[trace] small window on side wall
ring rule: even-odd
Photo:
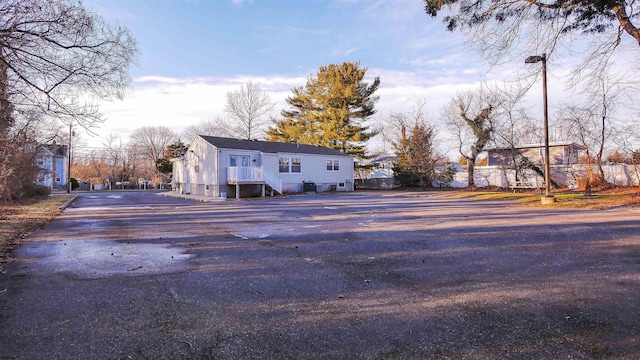
[[[327,171],[339,171],[339,160],[327,160],[326,163],[326,167]]]
[[[301,158],[291,158],[291,172],[294,173],[300,173],[301,171]]]
[[[288,173],[289,171],[289,158],[285,158],[281,157],[279,159],[279,172],[282,173]]]

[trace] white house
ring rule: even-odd
[[[337,191],[353,191],[354,171],[354,161],[352,157],[338,151],[321,146],[287,143],[247,140],[208,136],[197,136],[184,156],[173,160],[173,191],[181,193],[215,197],[236,197],[264,196],[267,191],[281,194],[286,193]]]
[[[393,170],[397,160],[397,156],[386,156],[381,156],[369,161],[367,165],[371,165],[358,170],[356,174],[356,183],[358,187],[373,189],[391,189],[397,187],[395,183],[395,175]]]
[[[40,170],[36,180],[36,184],[48,187],[52,189],[64,189],[66,186],[68,166],[67,145],[57,145],[55,142],[51,144],[39,147],[36,157],[36,164]]]

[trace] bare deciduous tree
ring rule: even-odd
[[[247,82],[238,90],[227,93],[227,100],[225,110],[236,123],[232,127],[235,133],[240,134],[242,138],[250,140],[256,138],[256,134],[260,128],[267,124],[269,119],[265,119],[265,115],[272,111],[275,105],[272,101],[268,93],[261,89],[259,85],[251,82]]]
[[[561,51],[575,59],[579,52],[583,54],[583,63],[576,67],[574,75],[580,78],[588,78],[605,70],[608,66],[616,50],[631,49],[636,53],[640,44],[640,8],[635,0],[551,0],[547,1],[529,0],[499,1],[489,0],[424,0],[426,13],[435,16],[447,9],[444,22],[448,30],[460,29],[468,35],[470,45],[480,50],[491,64],[496,64],[506,59],[545,53],[549,56]],[[629,56],[619,51],[619,57],[626,61]],[[634,68],[636,63],[627,60],[627,66]]]
[[[104,139],[103,143],[105,155],[104,156],[104,160],[109,169],[109,178],[112,182],[115,178],[116,180],[118,166],[120,166],[124,161],[125,154],[124,150],[124,146],[122,140],[118,135],[110,134]]]
[[[59,126],[59,121],[68,124],[76,124],[87,129],[103,120],[95,101],[121,98],[130,81],[128,73],[130,65],[134,63],[137,50],[135,42],[126,28],[108,25],[100,16],[85,9],[80,2],[69,0],[5,0],[0,3],[0,148],[10,151],[12,155],[2,155],[3,198],[11,197],[21,193],[26,184],[32,184],[38,173],[21,171],[23,164],[31,166],[39,144],[45,144],[53,140],[68,140],[68,136]]]
[[[519,147],[523,145],[537,143],[542,143],[542,120],[538,124],[530,117],[528,108],[524,107],[521,101],[529,87],[521,82],[514,82],[501,85],[497,85],[487,89],[495,94],[493,97],[494,101],[494,107],[493,112],[494,116],[492,141],[495,146],[502,149],[505,156],[501,165],[506,179],[509,179],[505,170],[514,170],[516,181],[521,180],[525,170],[530,163],[522,158],[523,156]]]
[[[473,90],[461,93],[456,96],[447,104],[443,110],[443,116],[449,130],[455,138],[454,140],[458,147],[459,154],[466,160],[468,168],[468,187],[474,187],[474,172],[476,160],[482,151],[493,141],[495,113],[494,109],[499,102],[496,98],[494,94],[483,88],[477,90]]]
[[[177,139],[176,134],[170,129],[164,126],[150,126],[136,129],[130,136],[129,141],[130,145],[136,148],[138,153],[150,168],[155,169],[156,160],[163,158],[166,147]]]
[[[30,181],[24,181],[24,179],[36,179],[39,170],[35,163],[35,159],[37,155],[37,148],[34,135],[29,131],[20,131],[13,133],[5,134],[0,149],[0,201],[5,202],[11,202],[15,199],[19,199],[29,195],[28,190],[34,183]]]
[[[570,127],[573,140],[578,142],[585,147],[589,171],[589,180],[596,183],[605,182],[605,175],[602,165],[606,148],[613,138],[617,131],[618,123],[616,116],[616,109],[629,97],[619,78],[615,78],[604,72],[596,79],[588,82],[593,86],[582,94],[583,102],[575,102],[562,106],[560,110],[560,119]],[[593,170],[594,164],[597,171]]]
[[[68,123],[73,122],[87,128],[102,120],[96,104],[91,100],[96,98],[109,100],[122,97],[130,81],[128,71],[135,58],[137,51],[136,43],[125,27],[108,25],[100,16],[85,9],[80,2],[61,0],[5,0],[0,3],[0,105],[4,110],[9,102],[16,110],[28,108],[34,109]],[[2,110],[3,115],[0,123],[4,128],[11,125],[11,119]]]
[[[212,119],[203,121],[197,124],[186,127],[181,134],[181,138],[187,146],[192,143],[196,136],[200,135],[213,136],[230,137],[234,138],[238,137],[238,133],[234,133],[233,129],[230,125],[229,121],[218,115]]]
[[[72,167],[72,171],[75,177],[79,181],[94,184],[96,181],[102,184],[106,184],[110,171],[109,167],[106,162],[107,153],[104,151],[94,150],[81,156],[77,156]]]
[[[43,146],[54,140],[59,140],[59,134],[54,129],[50,129],[51,123],[38,112],[34,111],[23,111],[13,115],[14,125],[0,135],[0,202],[8,202],[33,195],[34,183],[41,171],[36,165],[36,157]]]

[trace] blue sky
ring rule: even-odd
[[[128,28],[136,39],[140,50],[139,66],[132,68],[133,84],[124,101],[102,104],[101,109],[107,118],[103,126],[96,130],[98,137],[85,136],[90,146],[100,146],[107,134],[116,134],[125,141],[134,129],[143,126],[165,125],[179,132],[187,126],[222,115],[227,92],[235,90],[248,80],[260,84],[276,104],[274,116],[287,107],[285,101],[293,86],[303,86],[309,76],[314,75],[320,66],[347,61],[360,61],[361,67],[368,67],[367,78],[379,76],[381,80],[376,117],[383,117],[393,111],[408,111],[419,101],[427,99],[432,117],[436,118],[442,106],[457,92],[478,85],[485,77],[486,71],[478,54],[467,50],[461,34],[446,32],[440,19],[432,19],[424,13],[422,0],[290,0],[84,0],[83,5],[103,16],[109,23],[117,23]]]
[[[344,0],[306,1],[283,1],[261,0],[249,1],[207,0],[91,0],[84,3],[112,22],[117,22],[129,28],[138,41],[141,51],[140,68],[133,71],[134,76],[161,75],[175,77],[234,77],[240,74],[257,75],[270,75],[277,74],[306,76],[323,65],[345,61],[360,61],[366,67],[404,71],[417,71],[433,74],[434,66],[442,63],[443,55],[455,53],[462,48],[459,35],[445,32],[439,20],[429,18],[423,11],[422,0],[369,1]]]

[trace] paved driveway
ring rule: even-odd
[[[505,202],[446,199],[435,193],[390,193],[382,192],[293,196],[286,198],[200,203],[146,192],[82,194],[76,203],[42,231],[35,233],[17,252],[17,261],[6,266],[0,278],[0,359],[260,359],[583,358],[640,358],[640,213],[636,208],[604,211],[527,208]]]

